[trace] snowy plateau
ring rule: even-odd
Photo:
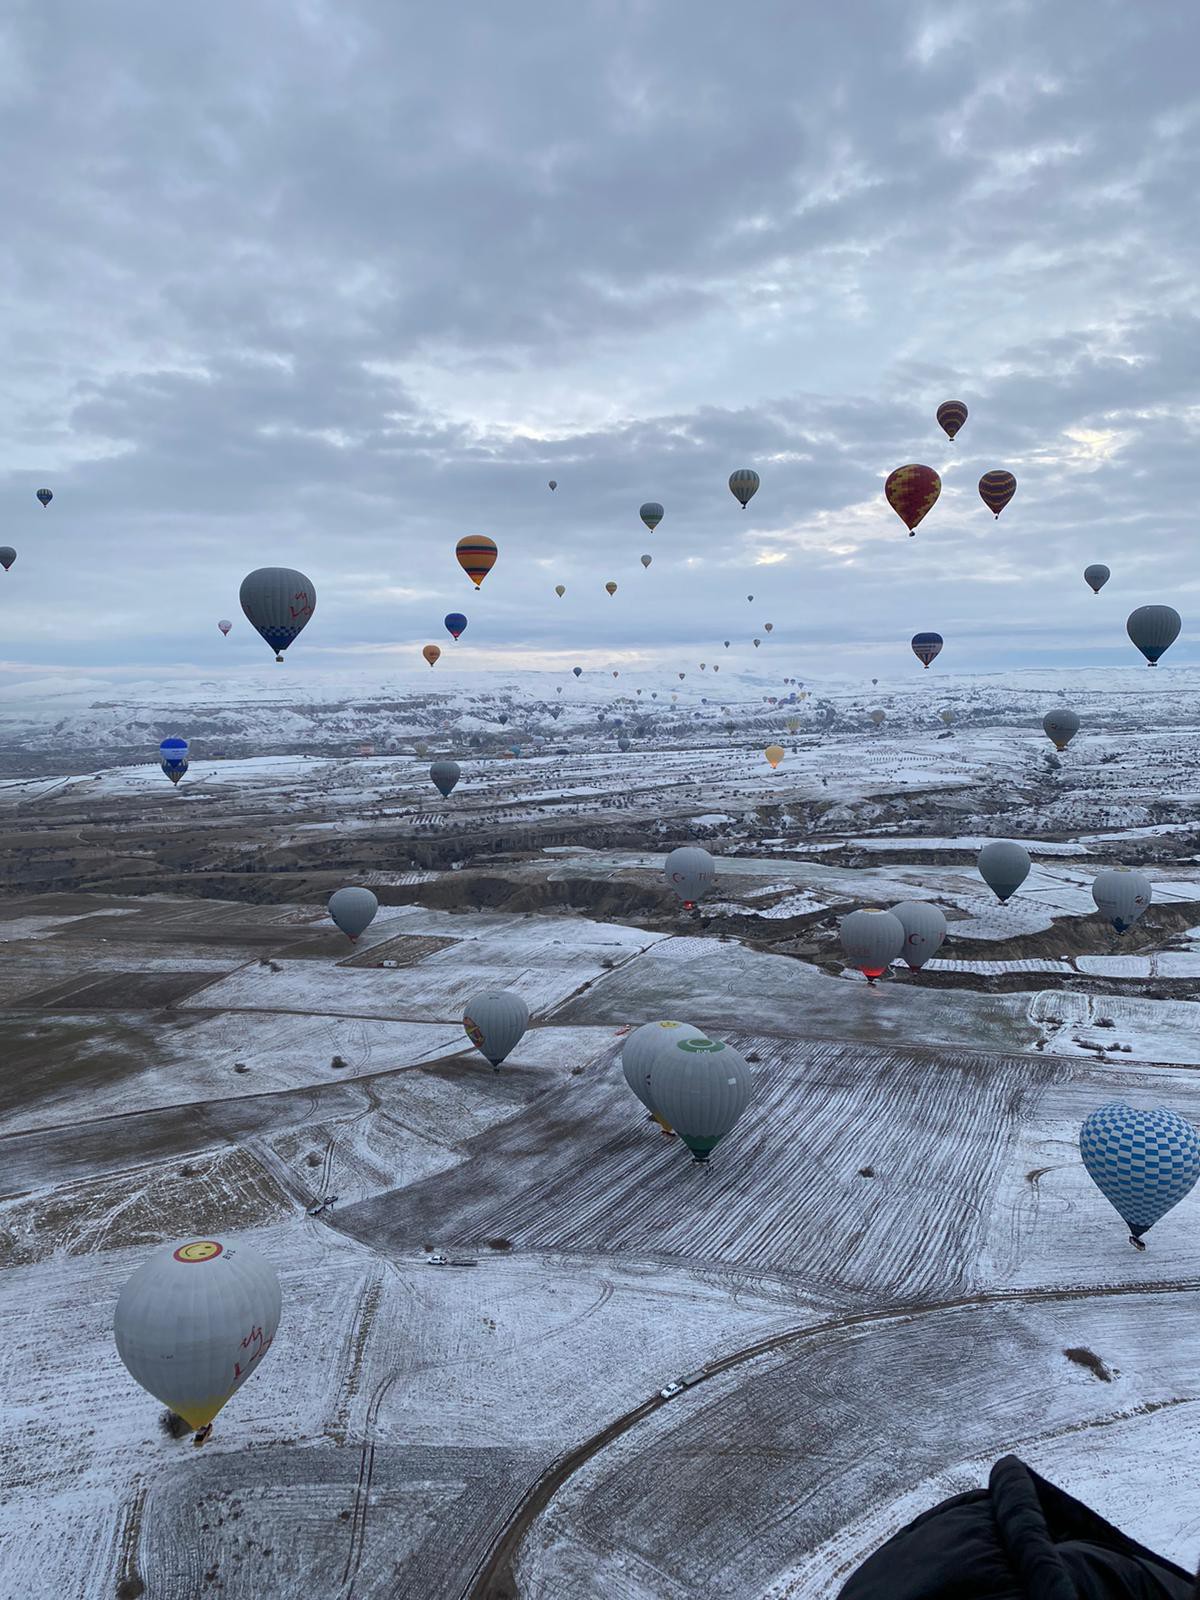
[[[1106,1099],[1170,1108],[1200,1125],[1200,669],[1183,666],[959,677],[915,666],[894,680],[782,683],[767,672],[478,675],[308,677],[298,661],[206,679],[13,681],[0,714],[0,1156],[0,1597],[404,1600],[822,1600],[895,1529],[1011,1452],[1183,1566],[1200,1562],[1200,1192],[1168,1213],[1139,1254],[1079,1162],[1079,1124]],[[158,1243],[209,1234],[249,1241],[279,1273],[284,1312],[275,1346],[199,1450],[170,1434],[115,1352],[112,1315],[122,1284]],[[619,1066],[630,1028],[676,1017],[736,1046],[752,1065],[753,1101],[706,1168],[647,1120]],[[874,987],[845,965],[837,925],[851,909],[931,899],[949,920],[948,942],[920,973],[897,965]],[[497,1073],[462,1032],[464,1001],[489,986],[516,990],[533,1020]],[[1122,938],[1095,911],[1092,877],[1120,865],[1152,880],[1153,905]],[[662,880],[664,854],[691,842],[718,858],[712,894],[686,912]],[[1001,906],[974,867],[982,843],[1021,840],[1034,864],[1018,894]],[[380,913],[354,946],[328,920],[326,899],[346,883],[372,887]],[[1082,730],[1057,756],[1040,723],[1056,705],[1077,710]],[[157,769],[160,739],[189,739],[191,768],[176,788]],[[462,781],[444,800],[428,778],[435,758],[457,759]]]

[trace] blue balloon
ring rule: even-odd
[[[942,650],[944,643],[943,637],[935,632],[922,632],[914,635],[911,641],[911,648],[927,669],[930,664]]]
[[[1098,1108],[1085,1121],[1079,1134],[1080,1152],[1090,1177],[1128,1225],[1131,1241],[1138,1245],[1141,1235],[1186,1196],[1200,1177],[1200,1137],[1191,1123],[1164,1107],[1145,1112],[1116,1100]]]
[[[444,626],[456,641],[468,625],[468,619],[462,613],[450,613],[444,617]]]
[[[582,671],[581,667],[576,666],[572,670],[575,677],[578,678],[581,676]]]
[[[187,763],[189,748],[188,741],[178,737],[170,737],[160,742],[160,762],[164,771]]]

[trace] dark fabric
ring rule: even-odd
[[[1134,1542],[1079,1501],[1034,1473],[1014,1456],[1006,1456],[993,1467],[987,1488],[953,1497],[919,1516],[868,1559],[840,1591],[839,1600],[1196,1600],[1192,1575]]]

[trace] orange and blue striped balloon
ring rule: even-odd
[[[486,536],[465,536],[457,542],[456,555],[460,565],[478,589],[496,562],[498,552],[495,542]]]

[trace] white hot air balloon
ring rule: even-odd
[[[893,913],[874,908],[864,908],[853,912],[843,919],[840,929],[842,946],[847,957],[873,984],[903,951],[906,936],[903,924]]]
[[[712,1149],[734,1126],[752,1097],[752,1075],[744,1059],[731,1046],[689,1031],[655,1054],[650,1071],[650,1097],[656,1113],[670,1125],[692,1152],[695,1161],[706,1161]]]
[[[624,1041],[621,1052],[621,1062],[623,1073],[632,1092],[666,1131],[670,1131],[669,1126],[657,1112],[650,1096],[649,1083],[652,1067],[659,1054],[668,1049],[681,1037],[704,1037],[703,1031],[688,1024],[670,1020],[649,1022],[633,1030]]]
[[[694,846],[683,846],[670,851],[664,863],[664,878],[669,887],[674,889],[686,909],[693,909],[697,901],[708,891],[715,879],[715,862],[707,850]]]
[[[1025,848],[1016,842],[995,840],[990,842],[981,849],[977,861],[978,871],[1003,904],[1022,885],[1030,870],[1030,857]]]
[[[947,928],[946,919],[940,908],[929,902],[907,901],[891,907],[891,914],[896,917],[905,930],[905,942],[901,955],[911,970],[918,970],[937,953],[946,938]]]
[[[471,1043],[486,1057],[496,1071],[519,1042],[528,1027],[529,1017],[528,1008],[520,996],[509,990],[489,990],[478,993],[469,1000],[464,1011],[463,1024]]]
[[[1119,934],[1124,934],[1136,922],[1151,903],[1153,892],[1151,881],[1139,872],[1122,869],[1102,871],[1095,879],[1092,886],[1092,894],[1098,910],[1110,921]]]
[[[197,1430],[196,1444],[203,1443],[218,1412],[261,1363],[276,1334],[281,1314],[281,1288],[272,1265],[250,1248],[230,1239],[192,1238],[156,1249],[125,1283],[115,1308],[114,1331],[118,1355],[137,1383]]]
[[[362,886],[348,886],[335,891],[328,901],[327,910],[337,927],[354,943],[374,919],[378,909],[378,900],[373,892]]]

